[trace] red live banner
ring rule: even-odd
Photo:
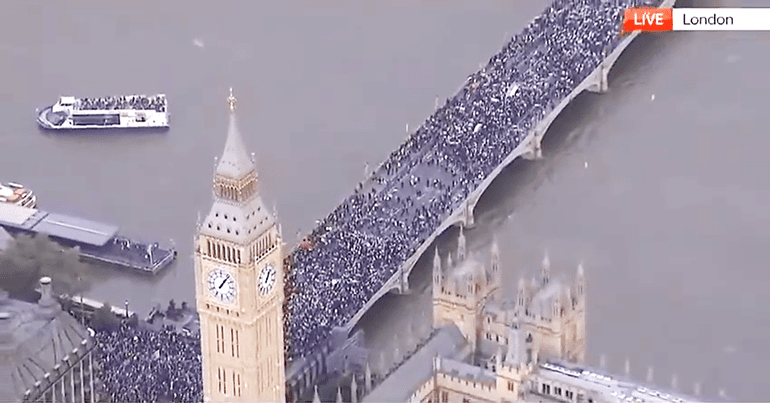
[[[673,10],[670,8],[632,8],[624,10],[624,20],[622,26],[621,32],[626,33],[637,31],[654,32],[669,31],[673,31]]]

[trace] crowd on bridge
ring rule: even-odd
[[[470,76],[461,90],[441,107],[396,150],[382,165],[309,234],[306,242],[292,253],[289,293],[289,355],[301,357],[308,354],[328,336],[333,327],[346,325],[400,267],[465,200],[522,141],[538,122],[597,68],[605,56],[620,42],[619,33],[623,10],[628,7],[660,4],[659,0],[556,0],[545,12],[538,16],[519,34],[513,37],[481,70]]]
[[[182,335],[167,327],[159,331],[145,330],[124,324],[117,329],[97,331],[95,336],[97,344],[96,362],[100,386],[99,390],[100,396],[112,402],[202,402],[202,384],[201,349],[199,337]]]

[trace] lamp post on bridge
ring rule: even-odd
[[[124,302],[125,310],[125,318],[128,319],[129,319],[128,308],[129,302],[127,298]]]

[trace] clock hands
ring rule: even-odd
[[[227,281],[229,279],[229,275],[227,275],[218,287],[218,289],[221,289]]]

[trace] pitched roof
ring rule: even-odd
[[[0,309],[5,317],[0,324],[0,356],[3,362],[0,366],[0,401],[20,401],[27,390],[35,390],[35,381],[43,381],[46,373],[54,371],[54,367],[72,354],[73,350],[80,349],[83,340],[91,340],[87,330],[71,316],[60,308],[57,304],[35,304],[8,299],[6,294],[0,296]]]
[[[239,206],[219,200],[215,200],[210,211],[200,229],[201,234],[232,242],[239,243],[254,239],[265,232],[275,224],[275,216],[266,209],[260,197],[250,199],[246,205]]]
[[[229,127],[224,149],[222,156],[217,165],[215,173],[222,176],[232,179],[240,179],[254,169],[254,164],[245,148],[238,126],[234,108],[234,98],[233,98],[229,119]]]

